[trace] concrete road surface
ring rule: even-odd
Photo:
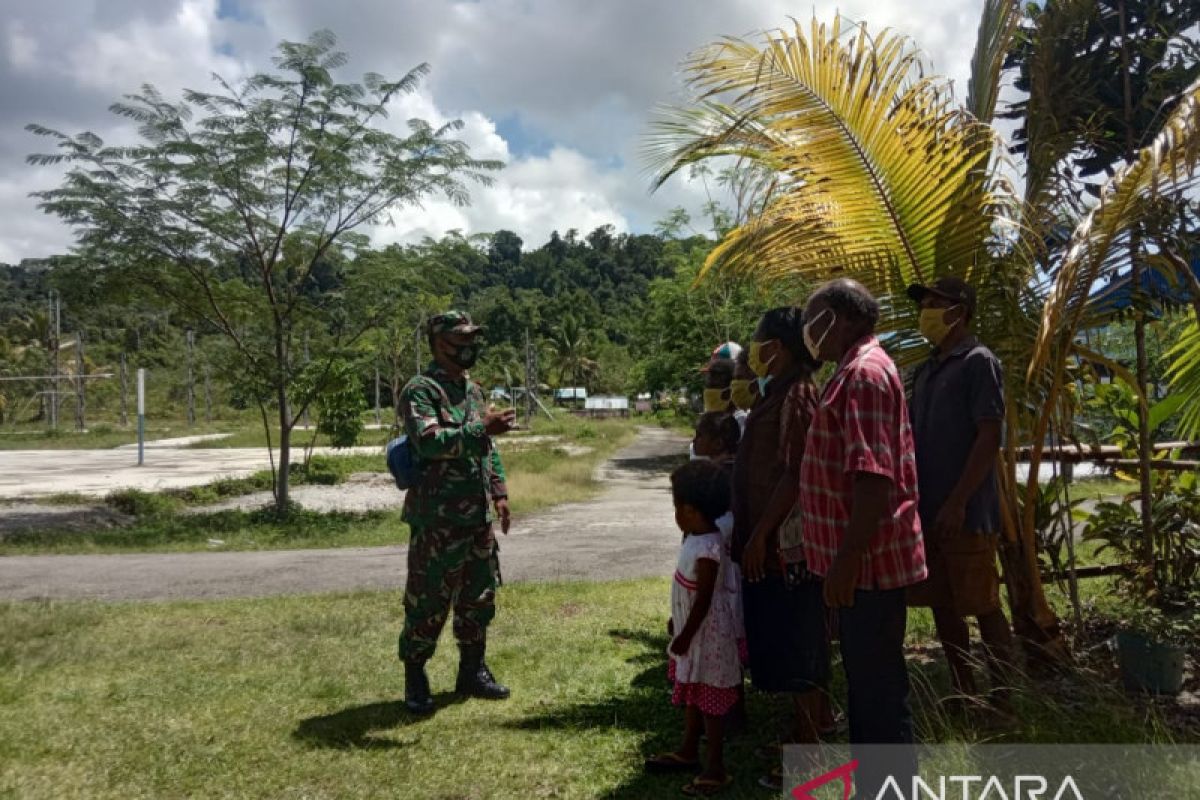
[[[405,580],[407,547],[166,554],[29,556],[0,557],[0,599],[42,599],[164,600],[186,598],[221,598],[400,588]],[[674,524],[667,475],[672,466],[682,461],[687,441],[660,428],[643,427],[634,443],[600,468],[607,490],[592,501],[561,506],[516,522],[509,536],[501,538],[501,569],[505,581],[606,580],[671,574],[677,557],[679,534]],[[191,450],[190,454],[225,452]]]
[[[147,450],[144,466],[137,466],[136,449],[50,450],[22,450],[0,451],[0,499],[35,498],[65,492],[101,497],[115,490],[130,488],[152,491],[201,485],[224,477],[243,477],[271,467],[266,448],[188,449],[158,446]],[[315,453],[374,454],[381,452],[380,447],[360,447],[337,450],[317,447]],[[297,460],[302,452],[298,448],[293,450],[293,460]]]

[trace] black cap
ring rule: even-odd
[[[949,301],[963,304],[972,315],[975,311],[977,298],[975,288],[961,278],[947,275],[939,278],[929,285],[914,284],[908,287],[907,294],[914,302],[921,303],[926,296],[932,295]]]

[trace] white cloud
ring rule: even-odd
[[[334,4],[319,0],[231,0],[238,17],[219,17],[217,0],[23,0],[10,9],[0,39],[0,104],[14,125],[0,131],[0,261],[60,252],[70,243],[69,231],[37,211],[27,192],[56,183],[54,170],[35,170],[23,164],[24,155],[45,145],[16,129],[33,120],[72,132],[90,128],[109,140],[128,131],[104,110],[113,100],[149,81],[174,98],[182,87],[206,88],[214,70],[231,79],[268,66],[274,45],[282,39],[301,39],[322,26],[334,30],[351,59],[345,78],[373,70],[394,77],[427,60],[434,72],[419,92],[399,99],[386,126],[397,131],[414,115],[438,124],[460,117],[466,125],[461,134],[476,157],[505,161],[493,187],[475,189],[471,206],[459,209],[441,199],[397,212],[394,226],[377,228],[378,241],[407,241],[457,228],[471,233],[509,227],[534,246],[552,231],[612,224],[621,230],[647,231],[672,206],[682,205],[697,213],[705,197],[700,185],[676,179],[652,197],[637,151],[652,106],[679,95],[678,63],[690,51],[724,34],[743,35],[789,23],[789,13],[807,20],[809,10],[781,0],[535,0],[357,0]],[[914,38],[963,95],[981,0],[932,0],[916,5],[895,0],[848,0],[839,7],[850,18],[868,22],[874,30],[890,25]],[[836,6],[822,1],[814,13],[829,20]]]

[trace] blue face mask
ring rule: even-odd
[[[769,384],[773,376],[768,376],[764,377],[760,377],[756,379],[758,384],[759,394],[760,397],[765,397],[767,385]]]

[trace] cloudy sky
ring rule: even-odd
[[[650,196],[638,144],[654,105],[680,96],[678,63],[692,50],[723,35],[744,35],[788,24],[789,16],[830,18],[836,7],[849,18],[900,30],[918,41],[937,71],[953,78],[959,95],[965,94],[967,68],[982,0],[862,0],[804,5],[774,0],[341,0],[3,0],[0,46],[0,263],[50,255],[69,248],[72,232],[37,210],[29,192],[56,184],[56,170],[26,166],[24,158],[47,143],[23,131],[33,121],[69,132],[91,130],[110,142],[130,141],[131,131],[106,110],[111,101],[149,81],[173,99],[182,87],[208,88],[214,72],[233,79],[264,67],[279,40],[301,40],[317,29],[330,28],[351,58],[342,79],[356,79],[368,70],[394,77],[425,61],[434,69],[420,91],[393,108],[394,118],[463,119],[474,154],[507,162],[494,187],[473,191],[473,205],[464,209],[436,201],[395,214],[394,225],[374,230],[377,241],[407,241],[457,228],[467,233],[509,228],[536,246],[554,229],[586,231],[608,222],[620,230],[647,231],[673,206],[700,207],[704,188],[681,179]]]

